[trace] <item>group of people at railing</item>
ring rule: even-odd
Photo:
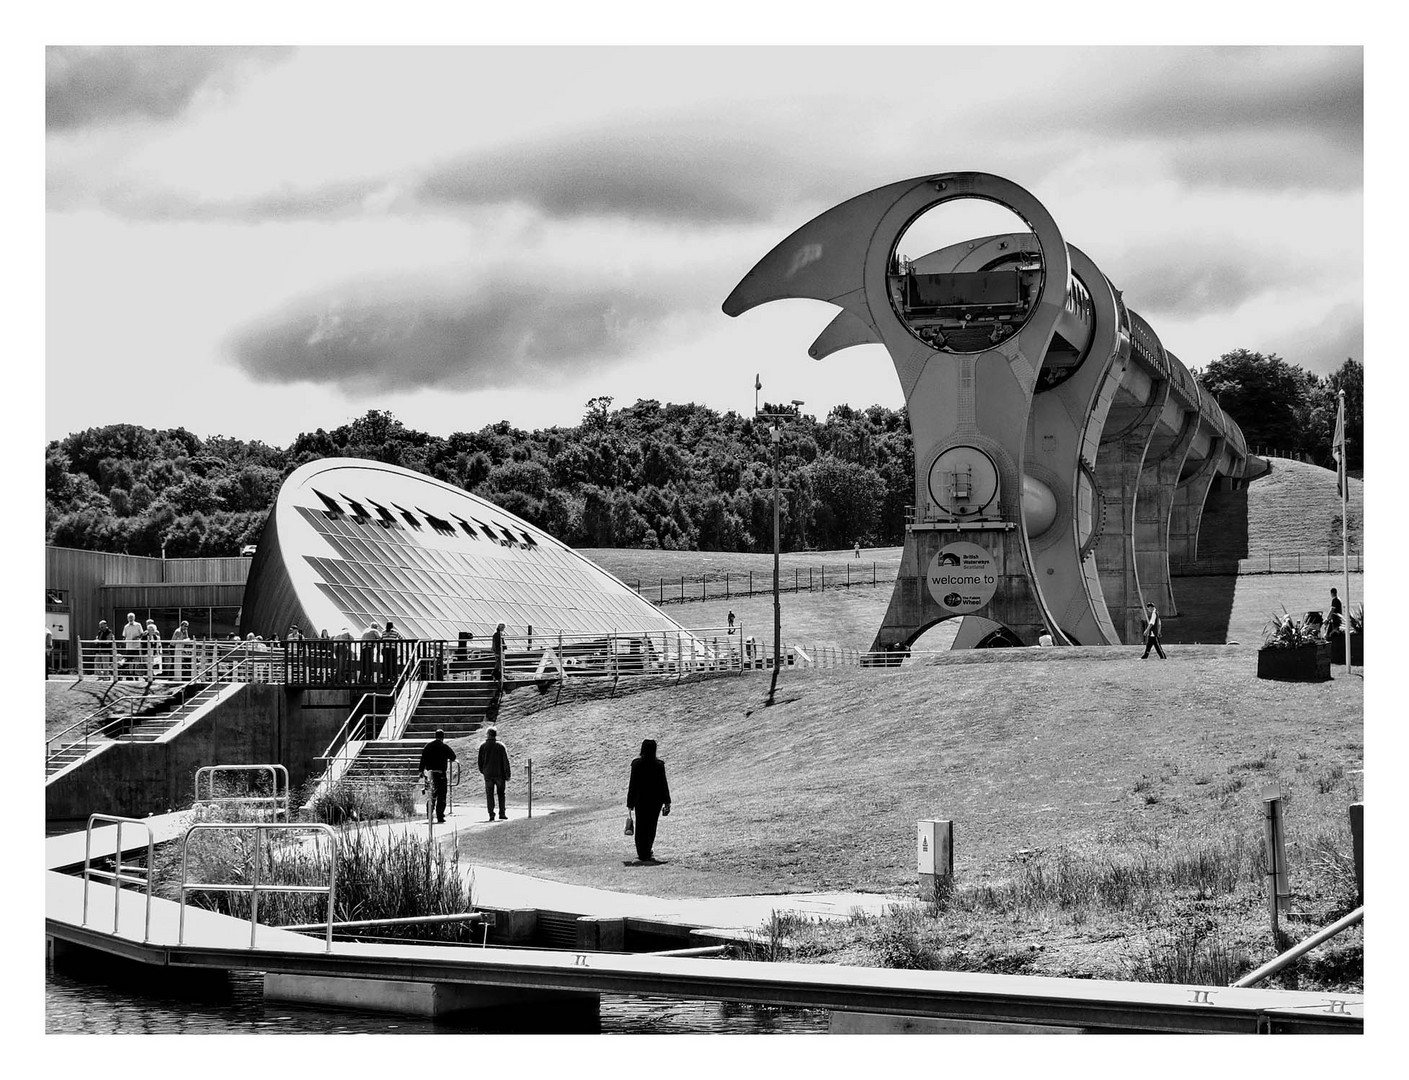
[[[505,681],[531,681],[577,675],[592,676],[729,669],[763,665],[763,648],[751,637],[745,637],[730,613],[730,625],[707,639],[708,631],[672,631],[594,636],[535,635],[531,626],[521,638],[507,639],[502,622],[488,639],[476,641],[472,632],[461,632],[457,641],[404,638],[391,621],[369,625],[355,640],[349,629],[306,636],[298,626],[291,626],[282,639],[249,633],[224,640],[197,640],[185,621],[164,641],[153,619],[141,624],[132,613],[118,635],[101,622],[95,639],[80,642],[80,672],[101,677],[142,680],[275,682],[296,685],[392,686],[404,674],[430,680],[486,680],[502,687]]]

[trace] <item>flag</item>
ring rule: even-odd
[[[761,379],[758,373],[756,376],[755,388],[757,391],[761,390]]]
[[[1337,465],[1337,495],[1344,498],[1346,485],[1344,480],[1345,454],[1345,442],[1344,391],[1338,397],[1338,409],[1335,429],[1332,444],[1332,455]]]

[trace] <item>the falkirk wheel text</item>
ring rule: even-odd
[[[735,288],[722,307],[732,317],[769,301],[799,297],[828,301],[842,309],[808,350],[818,360],[848,346],[879,343],[888,349],[905,394],[915,454],[914,503],[895,589],[872,651],[904,649],[934,624],[953,617],[978,616],[954,644],[1035,644],[1045,631],[1059,644],[1133,644],[1140,639],[1145,604],[1153,602],[1164,615],[1177,614],[1169,561],[1195,559],[1204,501],[1215,482],[1228,489],[1242,483],[1248,455],[1242,433],[1087,256],[1066,242],[1046,209],[1028,191],[997,175],[949,172],[898,182],[855,197],[814,218],[770,251]],[[974,237],[911,260],[898,255],[899,240],[920,215],[948,201],[981,199],[1012,211],[1029,230]]]

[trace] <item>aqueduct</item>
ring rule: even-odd
[[[894,183],[852,198],[808,222],[770,251],[737,285],[722,307],[731,317],[779,298],[826,300],[842,309],[808,350],[817,360],[849,346],[879,343],[890,353],[905,395],[915,453],[914,503],[895,589],[872,650],[905,648],[940,621],[969,614],[991,620],[978,643],[1035,644],[1045,631],[1059,644],[1129,644],[1139,640],[1144,604],[1153,601],[1164,614],[1178,613],[1169,572],[1170,558],[1194,558],[1204,503],[1213,484],[1237,485],[1247,469],[1247,448],[1241,432],[1083,251],[1067,244],[1047,209],[1024,188],[992,174],[941,173]],[[899,241],[922,215],[958,200],[981,200],[1008,210],[1028,228],[953,242],[915,259],[899,254]]]

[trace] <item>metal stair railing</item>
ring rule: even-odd
[[[188,891],[248,892],[251,896],[250,923],[250,950],[256,947],[258,897],[260,892],[325,893],[329,899],[326,938],[326,951],[331,953],[333,920],[337,871],[338,839],[336,831],[329,825],[321,823],[280,822],[230,823],[200,822],[188,827],[182,842],[179,925],[178,930],[178,945],[184,945],[184,930]],[[267,831],[297,831],[321,833],[328,837],[330,844],[328,885],[280,885],[261,882],[261,839]],[[188,879],[190,838],[196,831],[255,831],[251,879],[248,884],[193,882]]]
[[[326,791],[330,784],[345,775],[365,744],[372,741],[396,739],[402,733],[426,684],[416,677],[425,670],[421,665],[434,665],[435,657],[413,656],[406,663],[390,691],[393,700],[380,734],[375,728],[377,699],[389,696],[386,691],[370,691],[362,695],[354,705],[347,719],[325,749],[316,759],[326,762],[324,773],[315,788],[310,801]],[[371,707],[370,715],[362,710],[369,702]],[[407,691],[405,699],[401,697],[403,691]]]
[[[123,884],[144,885],[146,890],[146,905],[143,940],[144,945],[150,940],[151,905],[153,880],[154,834],[149,824],[141,820],[94,813],[90,815],[86,829],[83,880],[84,886],[81,925],[87,926],[90,878],[96,877],[105,878],[113,882],[113,927],[111,933],[115,935],[119,932],[120,898]],[[124,824],[134,825],[145,830],[147,834],[147,861],[142,878],[123,875],[122,858],[122,828]],[[99,821],[116,824],[115,851],[115,868],[112,872],[92,869],[92,840],[94,823]]]
[[[377,738],[381,740],[395,740],[400,738],[416,708],[426,685],[425,675],[427,671],[434,672],[436,658],[415,656],[407,661],[390,691],[393,702],[382,730]]]
[[[81,744],[87,754],[90,739],[106,733],[108,729],[135,717],[135,710],[121,716],[113,717],[99,727],[93,728],[91,723],[103,714],[125,703],[131,705],[134,699],[145,702],[153,680],[149,679],[141,695],[129,695],[117,698],[60,732],[46,740],[46,769],[58,755]],[[177,716],[189,706],[194,712],[195,705],[184,697],[194,685],[223,681],[239,681],[220,679],[222,665],[230,664],[232,655],[240,646],[222,651],[216,647],[206,665],[196,670],[189,679],[175,688],[171,693],[182,695],[183,701],[169,716]],[[83,728],[83,736],[52,750],[54,743],[79,728]],[[231,670],[238,670],[238,661]]]
[[[252,804],[262,808],[269,808],[276,818],[282,813],[285,821],[289,821],[290,809],[290,786],[288,770],[283,764],[254,764],[250,765],[227,765],[205,766],[197,769],[194,779],[193,804],[214,806],[231,804],[242,805]],[[215,795],[215,779],[217,773],[266,773],[270,776],[272,794],[265,796],[245,796]],[[204,777],[209,795],[203,799],[201,795],[201,784]],[[282,776],[282,796],[279,781]]]

